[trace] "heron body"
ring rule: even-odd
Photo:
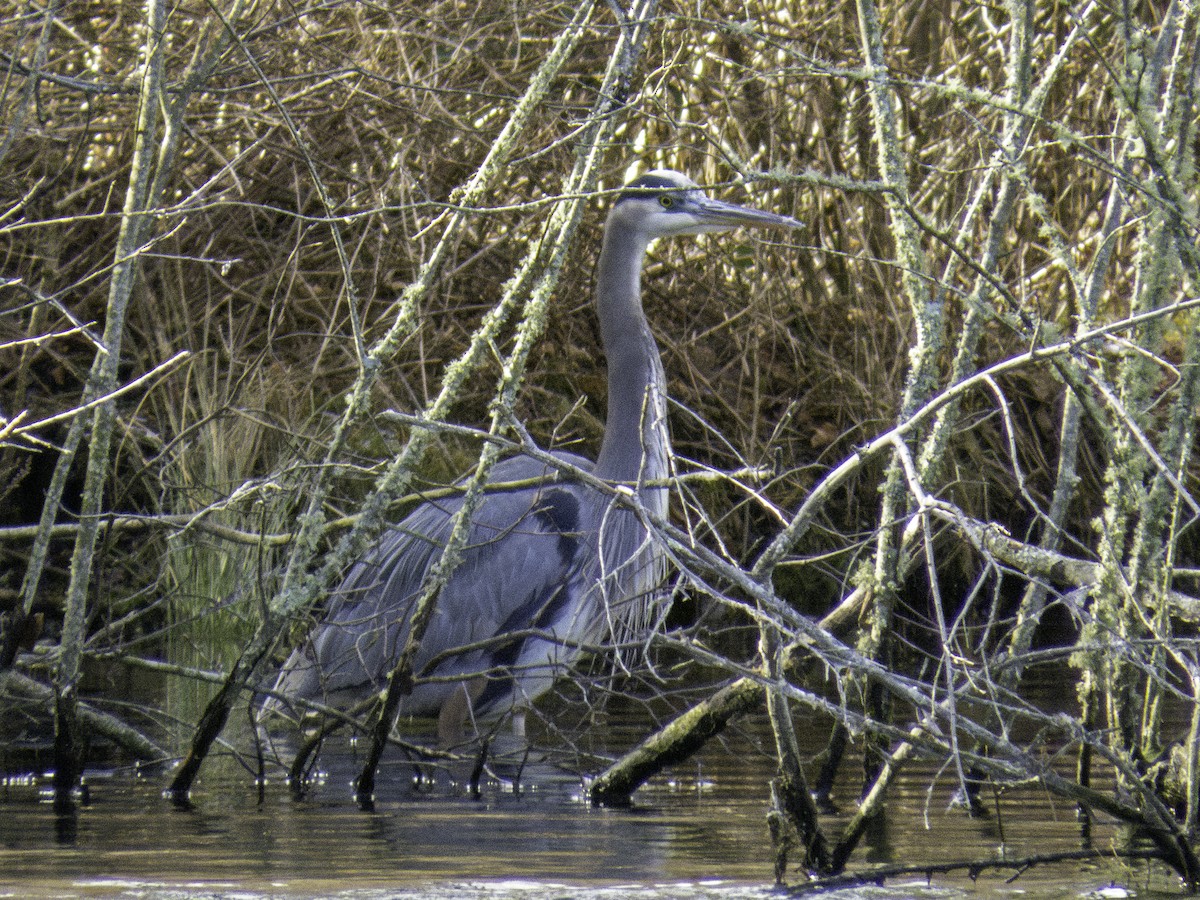
[[[656,618],[655,598],[666,572],[666,557],[633,508],[609,492],[561,477],[545,463],[520,455],[495,465],[489,479],[493,485],[542,479],[537,486],[489,489],[470,519],[469,537],[459,563],[440,590],[413,666],[418,683],[399,705],[401,715],[439,715],[447,733],[468,716],[483,717],[527,704],[545,691],[585,648],[611,636],[619,640],[641,634]],[[628,184],[607,218],[596,283],[596,307],[608,370],[608,413],[600,451],[594,463],[570,452],[553,455],[603,481],[628,486],[651,516],[667,516],[670,445],[666,421],[665,378],[658,349],[641,306],[640,276],[648,244],[659,237],[730,229],[739,225],[794,227],[793,219],[708,199],[693,182],[677,172],[657,169]],[[332,598],[325,618],[286,662],[274,689],[279,697],[339,704],[379,690],[385,683],[407,639],[414,608],[450,534],[462,498],[425,502],[392,528],[352,567]]]

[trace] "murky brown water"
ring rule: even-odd
[[[48,798],[49,782],[45,777],[9,779],[0,789],[0,896],[166,898],[338,897],[353,900],[386,897],[462,897],[492,900],[550,900],[554,898],[767,898],[772,868],[764,817],[771,764],[767,735],[752,722],[696,761],[638,791],[634,809],[596,809],[585,803],[579,779],[545,762],[526,765],[519,795],[507,783],[491,780],[476,800],[443,782],[426,791],[413,791],[411,766],[393,757],[382,772],[375,811],[360,811],[348,787],[357,769],[355,749],[343,740],[325,749],[320,761],[327,775],[304,801],[294,801],[282,779],[269,783],[260,806],[252,776],[227,757],[206,768],[189,810],[179,810],[159,797],[166,779],[116,772],[88,774],[89,801],[71,821],[56,818]],[[1079,849],[1080,837],[1073,807],[1034,789],[1010,791],[999,801],[1000,817],[976,821],[949,807],[953,776],[914,765],[892,793],[885,818],[857,851],[852,867],[917,859],[934,862]],[[871,897],[1075,897],[1115,880],[1145,896],[1174,893],[1174,881],[1162,870],[1091,863],[1034,869],[1008,884],[1012,871],[985,871],[975,883],[962,875],[890,883],[886,888],[840,892],[838,896]],[[849,756],[842,797],[855,795],[857,759]],[[635,722],[602,730],[619,743],[638,730]],[[1105,847],[1117,836],[1112,825],[1098,826],[1093,844]]]

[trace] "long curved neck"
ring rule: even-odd
[[[595,470],[597,477],[628,482],[642,482],[662,479],[667,476],[668,438],[666,423],[665,378],[658,349],[642,309],[640,291],[640,276],[648,241],[642,233],[623,227],[611,218],[606,226],[596,289],[597,310],[608,369],[608,412],[604,435]],[[660,513],[665,513],[666,491],[661,489],[642,489],[644,501],[652,500]]]

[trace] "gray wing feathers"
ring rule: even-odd
[[[589,639],[602,622],[568,624],[579,612],[582,582],[588,580],[581,564],[597,554],[588,546],[581,513],[582,489],[560,483],[487,494],[473,517],[470,536],[461,561],[441,591],[416,660],[417,674],[430,660],[448,650],[515,631],[541,629]],[[384,535],[369,554],[353,566],[331,600],[327,615],[308,641],[290,655],[275,690],[292,697],[337,702],[348,692],[359,696],[381,688],[407,638],[410,618],[428,575],[450,535],[452,518],[462,501],[425,503]],[[501,665],[519,665],[533,648],[532,642],[500,642],[441,661],[430,675],[476,674]],[[415,714],[435,711],[455,685],[425,683],[402,706],[402,713]],[[501,463],[493,471],[492,482],[514,481],[548,474],[543,465],[521,456]],[[591,467],[583,458],[568,456],[570,463]],[[559,654],[567,661],[575,654],[568,649]]]

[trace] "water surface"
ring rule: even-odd
[[[280,776],[267,781],[261,804],[253,777],[229,755],[210,760],[186,810],[162,800],[163,774],[139,777],[121,770],[89,772],[87,801],[73,818],[54,815],[46,776],[9,778],[0,789],[0,895],[43,897],[197,898],[340,897],[349,900],[390,897],[550,900],[554,898],[771,898],[772,857],[764,817],[772,768],[769,736],[760,722],[749,721],[695,761],[657,779],[637,793],[632,809],[605,809],[589,806],[570,754],[525,763],[518,793],[509,781],[488,779],[476,799],[441,775],[432,787],[414,788],[413,767],[394,752],[380,772],[378,801],[369,813],[356,806],[349,786],[358,768],[358,750],[344,738],[332,740],[319,759],[324,776],[304,800],[295,800]],[[1078,850],[1081,832],[1072,806],[1031,787],[991,798],[1000,815],[974,820],[948,805],[955,786],[952,775],[918,763],[907,770],[892,794],[885,815],[855,854],[851,869],[917,859],[931,863]],[[1161,869],[1104,862],[1038,868],[1022,873],[987,870],[974,882],[963,874],[893,881],[886,887],[835,894],[858,897],[1076,897],[1115,881],[1145,896],[1174,892],[1174,880]],[[599,733],[597,751],[632,740],[643,724],[610,722]],[[839,790],[848,810],[857,790],[857,757],[849,755]],[[1100,822],[1093,833],[1094,846],[1105,847],[1120,836],[1113,824]],[[802,730],[814,743],[824,738],[822,729]],[[833,834],[844,814],[824,820]]]

